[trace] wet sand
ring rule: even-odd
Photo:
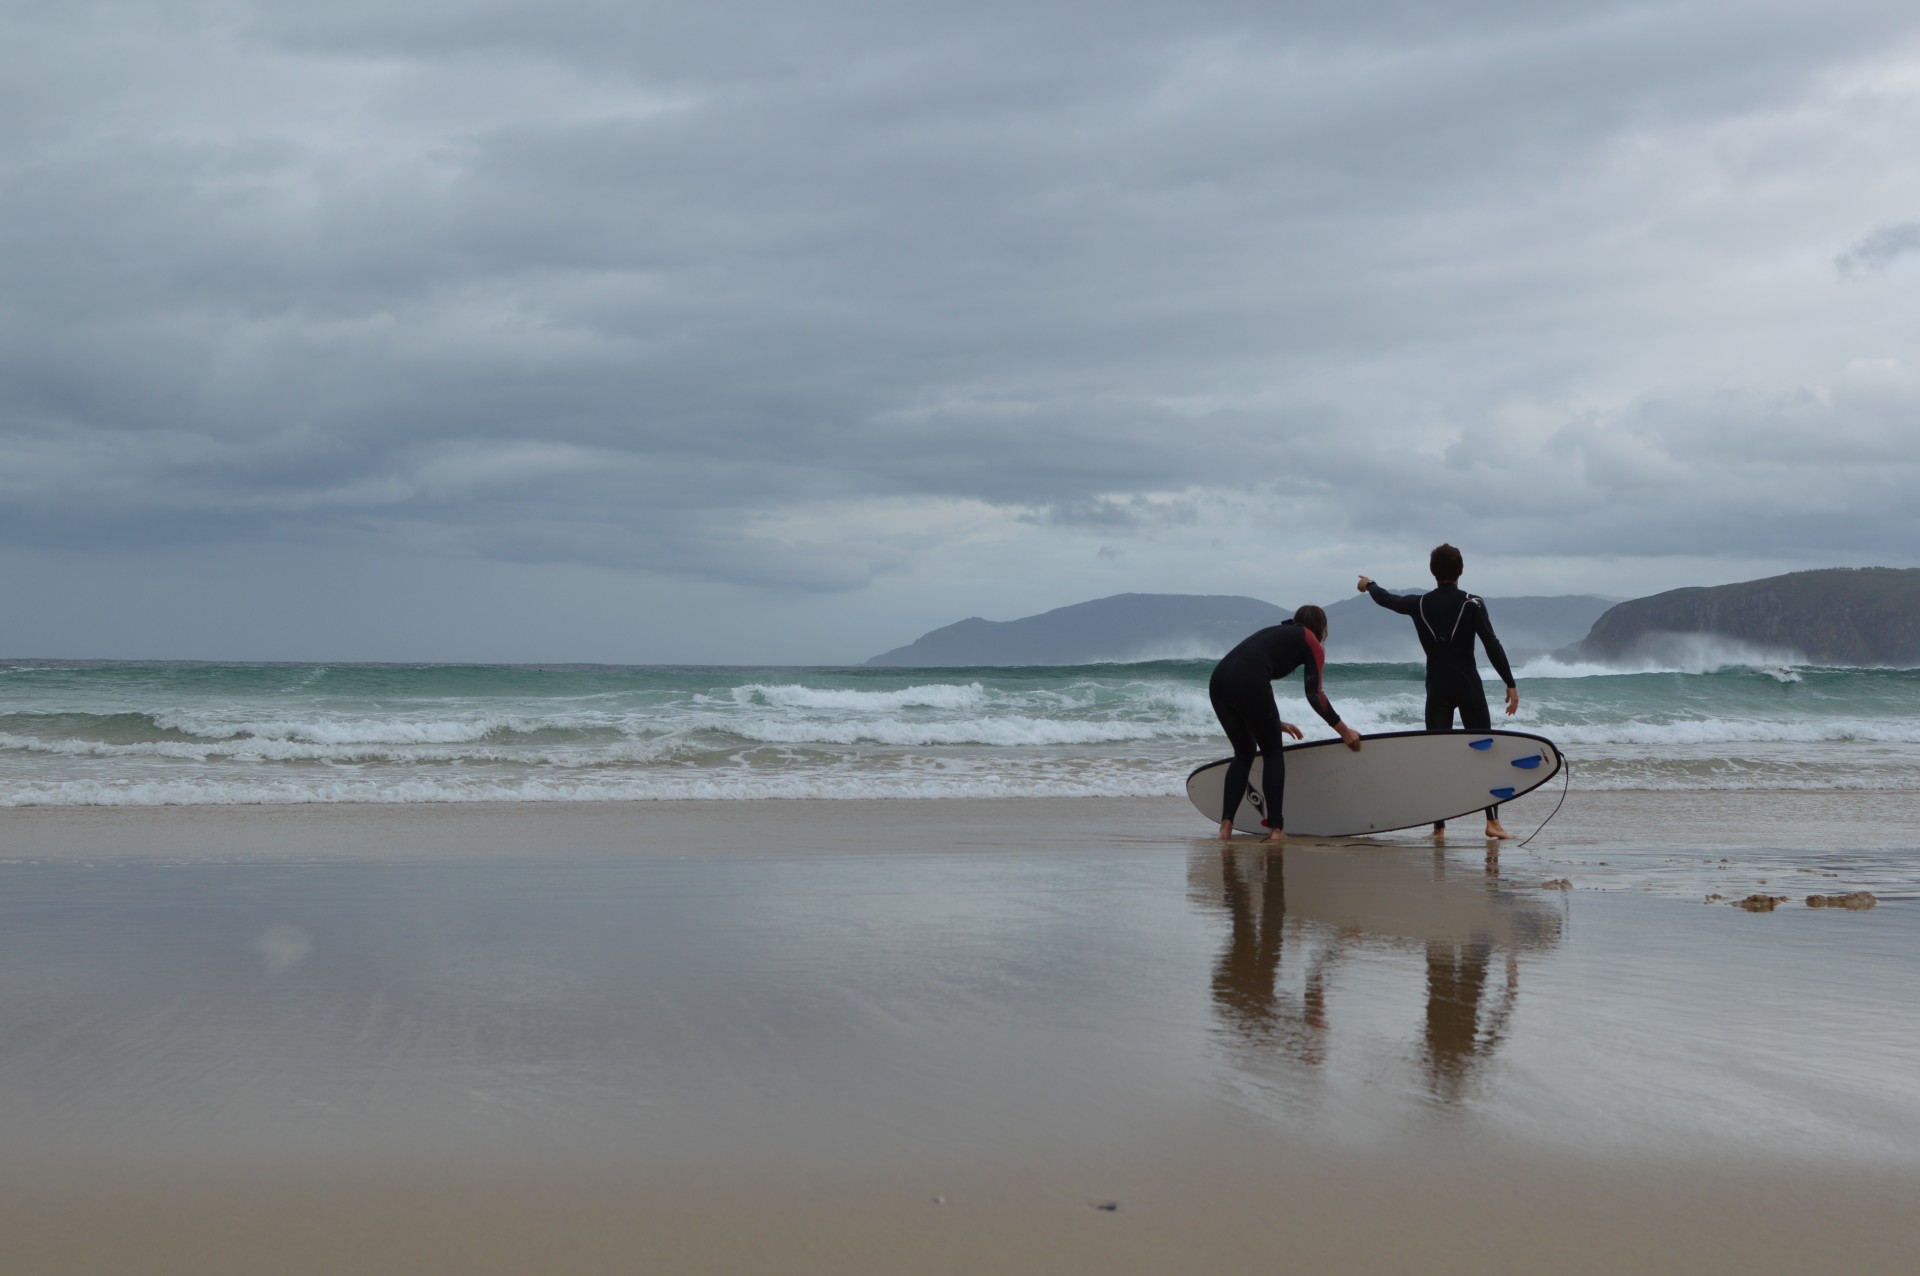
[[[1896,795],[1575,796],[1533,848],[1490,856],[1476,838],[1217,846],[1184,802],[780,802],[593,806],[21,809],[0,812],[0,1225],[13,1269],[33,1272],[1238,1271],[1281,1263],[1332,1271],[1911,1271],[1920,1170],[1920,952]],[[1795,856],[1845,866],[1819,890],[1878,887],[1873,911],[1703,907],[1693,885]],[[1551,806],[1517,802],[1508,827],[1529,831]],[[1835,817],[1868,830],[1830,850]]]

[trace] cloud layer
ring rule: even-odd
[[[1730,578],[1753,567],[1916,561],[1906,494],[1920,487],[1916,131],[1920,126],[1920,22],[1907,4],[1724,5],[902,3],[273,3],[12,5],[0,28],[0,544],[98,557],[227,546],[605,569],[759,590],[860,596],[868,614],[925,607],[938,581],[1066,602],[1117,586],[1324,595],[1336,577],[1447,535],[1500,562],[1516,592],[1690,583],[1712,561]],[[1231,558],[1290,559],[1297,587],[1236,588]]]

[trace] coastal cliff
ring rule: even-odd
[[[1920,570],[1872,567],[1812,570],[1728,585],[1683,588],[1618,604],[1600,616],[1585,639],[1565,654],[1603,661],[1653,654],[1675,635],[1703,635],[1818,664],[1920,667]]]

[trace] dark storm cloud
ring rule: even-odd
[[[1658,406],[1623,368],[1645,363],[1649,316],[1694,325],[1675,339],[1708,341],[1720,315],[1671,320],[1674,264],[1735,251],[1712,226],[1670,249],[1646,229],[1667,145],[1727,149],[1742,181],[1798,160],[1717,140],[1820,94],[1824,77],[1913,33],[1905,5],[1751,5],[1731,24],[1722,5],[900,3],[188,3],[157,14],[83,4],[10,8],[0,137],[0,393],[1,533],[44,545],[266,538],[383,543],[513,561],[656,567],[712,579],[842,590],[904,568],[916,539],[831,512],[891,499],[979,502],[1029,526],[1148,536],[1192,518],[1198,489],[1259,485],[1278,501],[1385,532],[1433,507],[1436,474],[1460,480],[1436,499],[1543,553],[1750,550],[1754,539],[1843,556],[1892,524],[1885,406],[1750,407],[1783,387],[1747,368],[1721,404],[1724,371]],[[1750,512],[1792,490],[1790,452],[1767,431],[1838,436],[1788,519]],[[1911,222],[1861,239],[1842,268],[1868,273],[1910,248]],[[1551,419],[1508,434],[1484,424],[1501,400],[1519,397]],[[1591,381],[1626,381],[1614,406],[1584,423],[1572,401]]]

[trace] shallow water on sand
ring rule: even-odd
[[[1920,1158],[1920,950],[1910,905],[1837,916],[1805,909],[1762,916],[1627,893],[1541,891],[1532,868],[1490,867],[1476,851],[1305,843],[1287,849],[1144,840],[1115,847],[834,852],[820,847],[713,855],[645,854],[170,864],[131,860],[0,864],[0,1108],[11,1165],[445,1161],[472,1154],[682,1167],[985,1164],[1051,1149],[1133,1143],[1230,1114],[1278,1137],[1366,1147],[1490,1145],[1662,1157],[1759,1155],[1913,1169]]]

